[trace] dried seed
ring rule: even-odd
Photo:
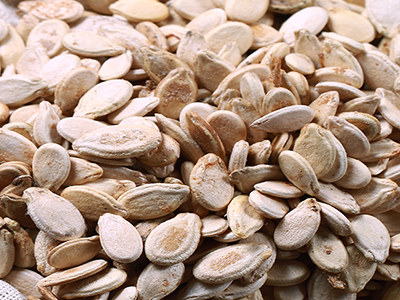
[[[53,106],[47,101],[42,101],[39,105],[39,111],[37,116],[35,119],[33,126],[33,135],[36,143],[40,146],[45,145],[43,144],[50,143],[61,144],[63,139],[58,133],[56,128],[57,124],[60,120],[60,118]]]
[[[281,152],[278,158],[281,170],[291,183],[292,183],[301,190],[309,195],[313,195],[318,193],[320,189],[320,184],[319,184],[315,173],[313,169],[306,159],[302,156],[296,152],[287,150]]]
[[[99,229],[100,242],[103,249],[109,257],[115,261],[122,263],[131,263],[137,260],[143,252],[143,245],[142,240],[138,232],[134,226],[120,216],[109,213],[106,213],[100,216],[98,223]]]
[[[288,44],[293,44],[295,40],[294,32],[300,29],[304,29],[308,30],[311,34],[317,34],[324,28],[328,21],[328,13],[323,9],[319,7],[309,7],[301,10],[294,14],[287,20],[283,23],[279,30],[279,31],[283,36],[284,41]],[[317,17],[318,22],[311,22],[311,18]]]
[[[62,51],[63,47],[61,40],[64,36],[70,32],[70,28],[67,23],[62,20],[58,18],[56,19],[52,19],[46,20],[41,22],[32,29],[29,34],[26,41],[27,46],[33,45],[35,43],[39,43],[44,46],[49,57],[53,57],[58,54]]]
[[[201,228],[202,224],[200,219],[196,214],[190,213],[181,213],[175,217],[162,223],[153,230],[146,239],[145,248],[146,257],[152,262],[159,265],[170,265],[182,262],[191,256],[194,252],[199,244],[201,233]]]
[[[246,124],[243,121],[238,115],[233,112],[224,110],[222,111],[216,111],[207,116],[206,120],[212,127],[216,132],[220,139],[224,147],[227,152],[231,152],[236,142],[242,140],[246,140],[247,134]]]
[[[250,192],[248,201],[251,206],[258,212],[270,219],[279,219],[284,218],[285,214],[289,212],[289,207],[283,198],[282,199],[272,196],[263,194],[256,190]]]
[[[195,265],[193,269],[193,274],[196,279],[205,283],[211,283],[216,284],[225,282],[240,278],[244,275],[249,273],[254,270],[266,259],[271,255],[271,250],[267,245],[250,243],[249,244],[231,245],[214,251],[201,258]]]
[[[377,265],[375,262],[368,261],[364,256],[362,252],[354,245],[349,245],[346,247],[349,255],[349,266],[345,270],[340,273],[340,278],[339,280],[344,282],[345,286],[345,290],[349,293],[356,293],[362,290],[365,286],[370,280],[375,272]]]
[[[124,271],[114,268],[108,268],[94,275],[66,285],[62,288],[59,294],[62,297],[66,299],[73,299],[79,297],[85,297],[97,295],[113,290],[117,288],[123,284],[127,280],[127,275]]]
[[[367,138],[363,132],[357,127],[344,119],[345,118],[331,116],[327,118],[323,126],[330,130],[341,143],[345,149],[348,156],[356,158],[360,158],[366,156],[370,151],[370,144]]]
[[[33,175],[39,187],[48,189],[53,192],[55,192],[61,187],[68,177],[70,172],[71,166],[71,161],[67,151],[61,146],[57,144],[51,143],[47,143],[38,148],[33,158],[32,167]]]
[[[160,104],[160,99],[156,97],[148,96],[150,97],[136,98],[129,101],[124,105],[120,108],[108,115],[107,120],[112,124],[119,124],[123,125],[128,123],[120,123],[124,120],[135,116],[140,117],[144,116],[155,108]]]
[[[24,199],[27,203],[28,213],[37,227],[42,230],[51,237],[57,240],[63,241],[70,240],[80,237],[84,234],[86,227],[84,220],[77,208],[68,201],[46,189],[33,187],[25,190],[23,194]]]
[[[254,186],[255,187],[253,188],[261,193],[277,197],[286,198],[295,198],[303,196],[304,194],[302,191],[293,185],[287,182],[279,181],[265,181],[260,183],[259,183]]]
[[[353,228],[353,233],[351,236],[356,246],[367,259],[374,262],[383,263],[389,255],[390,242],[390,238],[389,233],[384,224],[378,219],[370,215],[362,214],[351,219],[351,223]]]
[[[308,267],[303,263],[299,261],[293,260],[280,260],[278,259],[268,273],[269,276],[267,280],[266,285],[280,286],[289,286],[293,285],[298,284],[306,280],[310,275],[310,271]]]
[[[185,266],[182,262],[167,266],[162,266],[156,265],[152,263],[148,264],[140,274],[137,281],[137,288],[139,299],[151,299],[158,300],[162,299],[166,296],[173,292],[180,284],[182,282],[185,270]]]
[[[192,191],[192,195],[204,208],[214,211],[218,211],[225,208],[233,198],[234,190],[233,186],[229,183],[228,173],[227,169],[222,159],[214,154],[210,153],[200,158],[194,167],[190,175],[190,186]]]
[[[215,53],[209,50],[199,50],[195,55],[193,65],[194,63],[194,69],[196,76],[201,84],[206,88],[211,91],[215,91],[226,76],[227,76],[235,70],[234,66],[219,56]]]
[[[251,45],[253,40],[253,36],[251,28],[247,25],[243,23],[239,22],[232,21],[228,21],[214,28],[208,32],[205,36],[208,45],[213,52],[217,53],[221,50],[223,46],[229,44],[233,42],[237,42],[240,50],[241,54],[243,54],[249,49]]]
[[[333,144],[333,140],[328,133],[329,132],[313,122],[302,127],[299,137],[296,140],[294,144],[293,150],[303,156],[309,163],[313,169],[317,178],[323,178],[331,169],[335,163],[336,150]]]
[[[186,67],[182,67],[170,71],[167,76],[162,79],[157,86],[154,92],[154,96],[160,98],[160,104],[156,107],[155,111],[173,119],[178,119],[181,110],[187,105],[196,101],[197,93],[198,89],[192,72]]]
[[[13,241],[14,241],[13,234],[3,227],[1,230],[0,228],[0,249],[1,259],[0,278],[2,278],[6,276],[12,270],[15,258],[15,247]]]
[[[237,236],[241,238],[247,238],[253,235],[257,231],[264,225],[265,219],[263,215],[259,213],[256,209],[251,206],[249,202],[249,196],[245,195],[240,195],[232,199],[227,208],[227,218],[229,226],[233,233]]]
[[[72,240],[62,243],[51,250],[48,255],[47,259],[50,265],[58,269],[64,269],[74,267],[80,265],[89,261],[97,255],[101,248],[99,236],[94,236],[86,238],[80,238]]]
[[[321,217],[320,214],[320,207],[315,198],[308,198],[300,203],[297,207],[285,215],[283,219],[278,224],[274,232],[274,240],[278,248],[285,250],[294,250],[300,248],[308,243],[317,231],[320,224]],[[305,226],[299,226],[299,224],[307,225]]]
[[[321,208],[321,222],[329,227],[333,233],[342,236],[348,236],[352,234],[352,227],[350,222],[345,215],[344,215],[338,210],[328,204],[320,202],[319,204]]]
[[[107,267],[107,261],[100,259],[94,260],[78,266],[76,267],[54,273],[39,281],[37,286],[52,286],[62,284],[69,283],[88,277],[99,272],[103,270]]]
[[[82,66],[84,67],[78,67],[71,70],[64,75],[57,84],[55,88],[54,95],[54,103],[59,106],[64,115],[72,115],[75,108],[78,104],[81,97],[98,83],[99,79],[99,75],[94,69]]]
[[[25,13],[29,13],[31,14],[40,20],[53,19],[60,19],[68,23],[76,21],[83,14],[84,8],[82,4],[76,1],[68,0],[55,0],[54,2],[50,3],[46,1],[40,1],[36,2],[26,1],[19,3],[18,8]]]
[[[120,45],[105,37],[94,33],[88,32],[78,31],[80,32],[72,32],[66,35],[62,38],[62,42],[65,48],[75,54],[80,55],[87,57],[112,56],[119,55],[123,53],[125,49]]]
[[[352,195],[338,188],[332,184],[328,183],[319,182],[320,187],[319,192],[314,196],[319,200],[324,202],[346,213],[353,214],[360,214],[360,207]]]
[[[322,227],[320,227],[314,236],[307,245],[308,256],[309,255],[311,259],[319,268],[328,273],[337,273],[341,272],[348,266],[349,262],[349,257],[346,249],[341,240],[335,235],[328,231]]]
[[[341,187],[345,188],[356,189],[360,189],[366,187],[371,180],[371,173],[366,165],[360,161],[356,159],[350,157],[346,159],[348,160],[347,169],[345,175],[339,180],[334,183]]]
[[[295,131],[300,129],[305,125],[311,122],[314,117],[314,113],[313,109],[307,106],[301,105],[292,105],[287,107],[281,108],[270,113],[254,121],[250,126],[251,128],[265,131],[274,133],[289,132]]]
[[[37,78],[30,77],[23,75],[13,75],[9,76],[4,76],[0,78],[0,101],[4,104],[11,106],[20,106],[24,104],[28,103],[39,97],[43,95],[47,86],[46,82]]]
[[[70,186],[66,188],[62,191],[61,196],[71,202],[80,212],[84,218],[93,221],[97,221],[102,214],[106,213],[111,213],[125,217],[127,217],[128,213],[126,208],[122,204],[118,202],[111,196],[102,191],[89,187],[76,185],[78,186]]]
[[[201,232],[201,236],[204,237],[213,237],[218,235],[221,234],[227,230],[229,226],[227,220],[218,216],[214,215],[208,215],[206,216],[201,218],[202,225]]]
[[[152,184],[148,184],[131,189],[120,196],[117,201],[124,205],[129,214],[127,219],[137,219],[144,220],[158,218],[167,215],[177,209],[180,205],[186,201],[190,191],[188,186],[180,184],[174,184],[154,183]]]
[[[161,142],[161,133],[147,126],[139,125],[119,125],[117,126],[109,126],[103,129],[99,129],[84,135],[73,142],[72,147],[81,154],[97,156],[103,158],[124,158],[141,156],[155,149]]]
[[[31,77],[37,77],[37,73],[50,59],[48,55],[45,47],[41,44],[36,42],[26,47],[24,52],[19,59],[15,67],[18,74],[25,75]]]
[[[169,16],[169,12],[167,7],[165,4],[157,2],[158,3],[152,3],[145,0],[120,0],[117,2],[112,3],[109,7],[110,11],[115,14],[120,15],[132,22],[139,22],[144,21],[157,22],[161,21],[165,19]]]

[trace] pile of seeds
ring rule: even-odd
[[[394,0],[325,0],[303,1],[253,0],[101,0],[20,1],[18,7],[21,18],[16,28],[0,20],[0,299],[183,300],[217,299],[222,300],[303,300],[400,299],[400,289],[400,3]]]

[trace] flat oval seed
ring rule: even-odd
[[[347,293],[344,289],[334,288],[328,279],[328,275],[318,268],[317,267],[312,275],[309,279],[307,290],[308,296],[310,300],[316,300],[320,299],[333,300],[339,299],[344,300],[357,300],[357,293]]]
[[[139,296],[139,299],[149,299],[158,300],[162,299],[174,291],[180,284],[182,282],[185,270],[185,265],[182,263],[178,263],[168,266],[160,266],[150,263],[143,270],[140,274],[137,280],[137,288]]]
[[[99,190],[93,188],[81,186],[77,185],[78,186],[70,186],[66,188],[62,191],[61,196],[71,202],[81,213],[84,218],[93,221],[97,221],[102,214],[106,213],[111,213],[125,217],[128,215],[127,209],[120,203],[116,201],[113,197]]]
[[[234,192],[234,187],[230,184],[227,169],[222,159],[214,154],[210,153],[200,158],[194,167],[190,175],[190,185],[192,192],[192,196],[204,207],[209,210],[216,211],[224,209],[229,203],[232,200]]]
[[[256,129],[274,133],[289,132],[295,131],[301,129],[305,125],[311,122],[314,117],[314,113],[313,109],[307,106],[303,105],[294,105],[285,107],[272,112],[258,119],[251,124],[250,127]]]
[[[312,195],[318,193],[320,188],[317,178],[313,169],[306,159],[299,154],[293,151],[287,150],[281,152],[278,158],[281,170],[288,179],[293,184],[307,194]]]
[[[117,199],[118,197],[127,191],[132,189],[136,187],[136,185],[133,181],[127,180],[119,180],[108,178],[100,178],[93,181],[86,183],[80,185],[84,186],[91,187],[104,192]]]
[[[247,238],[253,235],[257,231],[263,227],[265,220],[264,216],[251,206],[248,199],[249,197],[246,195],[240,195],[232,199],[227,208],[227,218],[229,226],[233,233],[237,236],[241,238]]]
[[[274,240],[277,246],[278,247],[283,250],[294,250],[300,248],[308,243],[317,231],[321,220],[320,211],[320,207],[315,198],[308,198],[300,203],[297,207],[285,215],[285,216],[278,224],[274,232]]]
[[[107,125],[101,122],[90,119],[84,118],[70,117],[66,117],[68,118],[64,118],[57,123],[57,131],[63,138],[72,143],[79,138],[85,134],[93,131],[99,129],[108,127]]]
[[[230,281],[218,284],[212,284],[204,283],[193,278],[187,284],[184,288],[179,291],[178,295],[179,299],[186,300],[198,300],[209,299],[225,290],[233,281]]]
[[[84,159],[74,157],[70,157],[71,165],[70,171],[68,176],[63,185],[66,186],[81,184],[81,185],[86,183],[91,182],[99,178],[103,175],[103,169],[99,165],[90,162]]]
[[[205,283],[217,284],[237,279],[254,270],[266,259],[271,255],[271,249],[266,244],[260,244],[248,243],[250,244],[231,245],[214,251],[201,258],[195,265],[193,269],[193,274],[196,279]]]
[[[98,222],[100,241],[102,248],[110,258],[119,263],[131,263],[138,259],[142,253],[143,249],[143,245],[142,240],[138,232],[134,226],[120,216],[109,213],[105,213],[100,217]]]
[[[15,258],[15,250],[13,234],[5,228],[1,228],[3,229],[0,229],[0,247],[1,261],[0,274],[1,278],[5,277],[12,270]]]
[[[148,184],[137,187],[130,190],[121,195],[118,199],[118,201],[125,206],[129,214],[127,219],[139,219],[144,220],[158,218],[167,215],[177,209],[180,205],[186,201],[190,191],[188,186],[180,184],[175,184],[155,183],[153,184]]]
[[[88,57],[111,56],[115,56],[124,53],[125,48],[109,39],[103,36],[94,33],[88,32],[78,31],[80,32],[72,32],[64,36],[62,40],[63,45],[70,51],[75,54],[76,54]]]
[[[29,140],[23,136],[13,131],[0,128],[0,153],[1,151],[0,159],[0,163],[3,163],[11,161],[20,161],[32,166],[32,162],[34,154],[37,150],[37,147]]]
[[[390,244],[390,238],[389,233],[387,229],[383,223],[378,219],[370,215],[362,214],[351,219],[351,223],[353,228],[353,233],[351,236],[356,246],[364,255],[367,259],[375,262],[382,263],[385,261],[389,254]]]
[[[217,155],[222,158],[225,156],[225,150],[221,140],[218,135],[212,127],[212,126],[194,111],[188,111],[185,115],[190,136],[198,143],[205,153],[213,153]]]
[[[114,268],[108,268],[96,274],[73,283],[68,284],[64,286],[61,290],[59,294],[62,297],[66,299],[72,299],[80,297],[86,297],[93,296],[105,293],[115,289],[122,285],[127,279],[127,273],[121,270]]]
[[[89,261],[98,254],[101,248],[99,236],[94,236],[87,238],[80,238],[65,242],[53,248],[49,253],[47,258],[50,265],[58,269],[62,269],[74,267],[80,265]]]
[[[303,156],[310,164],[314,171],[317,178],[322,178],[330,171],[333,166],[335,161],[336,151],[333,142],[328,133],[328,131],[317,124],[311,123],[306,125],[301,129],[299,137],[296,140],[294,144],[293,150]]]
[[[349,190],[348,191],[355,199],[360,207],[361,212],[369,212],[379,208],[391,202],[396,199],[398,185],[390,179],[379,178],[374,177],[370,181],[363,189]]]
[[[374,39],[375,35],[375,30],[373,26],[368,19],[364,18],[361,14],[339,7],[328,7],[328,13],[329,17],[328,26],[331,31],[343,36],[350,38],[362,43],[369,43]]]
[[[286,213],[289,212],[289,207],[284,199],[279,198],[263,194],[256,190],[250,192],[249,198],[249,202],[252,207],[257,211],[266,217],[270,219],[279,219],[283,218]]]
[[[379,51],[371,50],[373,51],[366,51],[365,53],[361,53],[356,57],[364,71],[365,69],[364,75],[365,79],[365,83],[373,90],[377,88],[382,88],[386,89],[391,90],[393,89],[393,85],[396,79],[400,74],[400,66],[395,63],[396,62],[391,61],[389,57],[383,53]]]
[[[191,256],[194,252],[199,244],[201,233],[201,228],[202,224],[200,219],[196,214],[190,213],[182,213],[169,220],[162,223],[153,230],[147,238],[145,244],[145,249],[146,257],[152,262],[159,265],[170,265],[182,262]]]
[[[342,271],[347,267],[349,263],[349,259],[347,251],[344,245],[340,239],[335,235],[328,231],[321,226],[317,232],[307,245],[308,254],[312,261],[321,269],[328,273],[338,273]]]
[[[286,55],[284,59],[287,66],[294,71],[296,71],[304,75],[309,75],[315,72],[315,67],[313,61],[305,55],[300,53],[292,53],[287,55]]]
[[[37,227],[56,240],[65,241],[81,237],[84,233],[86,229],[86,225],[82,216],[76,207],[71,203],[65,199],[45,189],[33,187],[25,190],[23,194],[24,199],[27,203],[28,213]]]
[[[400,107],[400,98],[393,93],[392,91],[386,90],[382,88],[378,88],[376,91],[377,94],[381,96],[381,100],[378,108],[383,117],[393,126],[397,128],[400,128],[400,120],[398,116],[399,111]]]
[[[346,213],[353,214],[360,214],[360,207],[352,195],[338,188],[332,184],[328,183],[319,182],[320,191],[314,196],[319,200],[329,204],[334,207]]]
[[[379,120],[375,118],[375,117],[368,114],[357,112],[344,112],[338,115],[338,116],[344,119],[350,123],[354,125],[363,132],[370,142],[371,141],[379,134],[381,130],[381,126]]]
[[[239,280],[234,281],[229,287],[220,294],[214,297],[215,299],[224,300],[229,300],[233,298],[241,296],[246,297],[244,296],[248,297],[252,294],[260,289],[264,284],[267,278],[267,274],[265,274],[265,275],[253,282],[249,283],[244,283]]]
[[[232,21],[228,21],[214,28],[208,32],[205,36],[208,45],[213,52],[217,53],[221,50],[223,46],[235,42],[238,44],[241,54],[243,54],[251,47],[253,40],[253,34],[251,28],[247,25],[243,23],[239,22]]]
[[[99,79],[99,75],[94,69],[82,66],[83,67],[78,67],[71,70],[64,75],[57,84],[55,88],[54,95],[54,104],[59,106],[64,115],[72,115],[75,108],[78,104],[81,97],[98,83]]]
[[[99,272],[103,270],[107,267],[107,261],[101,259],[97,259],[99,260],[94,260],[78,266],[73,268],[68,269],[63,271],[59,271],[48,276],[38,282],[38,285],[43,286],[52,286],[62,284],[69,283],[88,277]]]
[[[326,119],[324,126],[325,127],[330,130],[341,143],[345,149],[348,156],[356,158],[360,158],[366,156],[370,151],[370,144],[367,138],[363,132],[358,128],[354,125],[347,121],[343,118],[331,116]]]
[[[254,185],[254,189],[260,192],[261,193],[277,197],[288,198],[295,198],[303,196],[304,194],[302,191],[293,185],[287,182],[279,181],[265,181]]]
[[[83,117],[93,119],[106,115],[116,110],[126,104],[133,94],[133,87],[131,83],[122,79],[116,79],[100,83],[96,85],[88,91],[79,99],[79,103],[74,110],[74,117]]]
[[[319,33],[325,26],[328,21],[328,13],[323,8],[319,7],[310,7],[302,9],[294,14],[282,24],[279,31],[283,36],[284,41],[289,44],[293,44],[295,40],[295,36],[294,31],[301,29],[307,29],[310,33],[315,34]],[[316,18],[316,22],[310,20]]]
[[[351,293],[356,293],[361,291],[370,280],[374,274],[376,270],[377,265],[375,262],[369,261],[357,247],[354,244],[346,246],[349,257],[349,265],[345,270],[340,273],[340,280],[342,280],[344,284],[346,292]]]
[[[63,48],[61,41],[62,37],[69,33],[70,29],[67,23],[59,19],[49,19],[41,22],[33,28],[30,32],[26,42],[27,47],[36,43],[42,44],[45,48],[49,57],[52,57],[58,54]]]
[[[298,104],[298,102],[294,95],[288,89],[280,87],[276,87],[269,90],[267,94],[263,97],[262,104],[261,112],[265,115],[282,108]],[[258,106],[260,105],[259,103]]]
[[[227,220],[223,218],[216,215],[207,215],[209,216],[202,217],[201,220],[202,223],[201,234],[202,237],[213,237],[218,235],[221,234],[227,230],[229,226]]]
[[[325,203],[320,202],[319,204],[321,208],[321,220],[322,224],[327,225],[331,230],[334,233],[341,236],[348,236],[352,234],[352,227],[350,222],[345,215],[341,213],[341,212],[330,205]]]
[[[25,2],[19,3],[18,8],[25,13],[29,13],[31,14],[40,20],[55,19],[59,19],[69,23],[75,21],[80,18],[83,13],[84,9],[83,5],[77,1],[65,0],[57,0],[50,2],[45,1],[29,2]]]
[[[293,260],[286,260],[278,259],[268,273],[269,276],[267,280],[266,285],[280,286],[290,286],[301,283],[307,279],[310,275],[310,271],[308,267],[303,263],[299,261]]]
[[[247,136],[247,132],[246,125],[242,119],[238,115],[233,112],[224,110],[219,110],[214,112],[207,116],[206,120],[212,127],[220,138],[222,143],[224,147],[227,152],[231,152],[235,143],[241,140],[246,140]]]
[[[122,0],[112,3],[109,7],[110,11],[116,15],[120,15],[130,21],[135,22],[140,22],[144,21],[157,22],[161,21],[165,19],[169,16],[169,12],[168,7],[164,4],[157,1],[155,2],[149,2],[145,0]]]
[[[12,106],[20,106],[30,102],[44,94],[47,87],[47,83],[41,79],[18,74],[16,75],[4,76],[0,78],[0,102],[7,105]]]
[[[161,142],[161,133],[147,126],[139,125],[120,125],[116,126],[110,126],[103,129],[99,129],[84,135],[73,142],[72,147],[81,154],[87,155],[91,155],[104,158],[124,158],[141,156],[155,149]]]
[[[372,176],[370,171],[367,166],[360,161],[356,159],[349,157],[348,160],[348,164],[346,172],[344,176],[340,180],[335,182],[335,184],[341,187],[345,188],[356,189],[360,189],[366,187],[371,180]]]
[[[71,163],[67,150],[61,146],[57,144],[52,143],[48,143],[41,146],[35,153],[32,164],[32,169],[33,175],[39,187],[48,189],[53,192],[57,191],[65,181],[70,173]]]

